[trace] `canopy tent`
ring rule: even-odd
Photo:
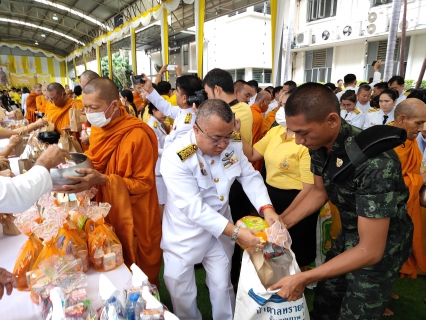
[[[54,2],[50,0],[2,0],[0,7],[0,41],[36,47],[55,55],[63,57],[68,61],[74,61],[83,55],[83,60],[96,58],[100,65],[100,46],[106,45],[108,56],[113,52],[122,48],[130,48],[134,59],[136,50],[148,50],[161,47],[163,55],[163,64],[168,62],[169,37],[173,34],[173,40],[177,43],[186,38],[192,38],[196,41],[197,55],[199,63],[198,72],[202,77],[203,27],[204,22],[264,2],[257,0],[158,0],[62,0]],[[179,33],[195,26],[195,35]],[[133,66],[135,72],[137,66]]]

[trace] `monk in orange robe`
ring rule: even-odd
[[[265,119],[263,120],[261,132],[261,136],[263,137],[270,129],[272,125],[275,121],[275,117],[279,107],[277,107],[267,113]]]
[[[422,159],[422,154],[418,146],[416,139],[419,132],[423,130],[424,123],[426,122],[426,106],[421,100],[412,98],[399,103],[394,112],[394,126],[402,128],[407,131],[407,140],[404,145],[398,146],[395,150],[401,162],[404,180],[409,190],[409,198],[407,204],[408,213],[413,221],[414,229],[412,247],[412,254],[402,267],[400,271],[401,277],[408,276],[412,278],[417,278],[417,270],[426,271],[426,255],[422,243],[422,224],[421,209],[419,197],[419,192],[422,186],[426,181],[426,174],[421,175],[420,170]]]
[[[38,112],[45,113],[46,111],[46,104],[47,100],[46,99],[47,92],[47,88],[44,84],[42,87],[42,94],[36,97],[36,107]]]
[[[51,83],[47,88],[47,94],[51,103],[46,104],[46,111],[45,116],[47,120],[54,123],[56,131],[61,134],[63,129],[64,130],[68,129],[70,125],[70,120],[69,111],[71,108],[80,109],[84,109],[82,102],[78,100],[71,99],[67,96],[64,88],[61,84],[57,83]]]
[[[158,156],[158,145],[156,136],[153,130],[139,119],[128,115],[120,105],[118,89],[112,81],[106,78],[98,78],[90,81],[83,90],[83,101],[86,108],[86,114],[92,125],[89,150],[85,152],[92,162],[95,169],[82,169],[76,171],[87,174],[84,178],[69,178],[81,183],[71,186],[63,186],[63,190],[74,193],[89,189],[94,185],[99,190],[95,201],[111,203],[112,208],[105,219],[115,227],[115,231],[123,246],[124,261],[128,267],[135,262],[148,277],[150,282],[159,285],[159,273],[162,261],[162,255],[160,247],[161,235],[161,225],[155,180],[155,167]],[[105,117],[97,117],[101,112]]]
[[[42,94],[42,85],[38,83],[34,86],[34,87],[32,92],[29,95],[26,100],[26,112],[25,117],[29,122],[30,123],[37,121],[36,113],[37,109],[36,98]]]
[[[253,117],[252,136],[252,146],[257,142],[263,138],[262,129],[264,118],[263,113],[267,111],[269,105],[271,100],[271,96],[269,92],[265,91],[262,91],[257,94],[254,104],[250,107],[252,112]],[[258,161],[251,163],[256,170],[261,171],[263,162],[263,161]]]

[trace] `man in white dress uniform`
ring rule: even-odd
[[[247,247],[261,249],[262,245],[259,238],[254,236],[252,230],[234,227],[228,203],[230,187],[236,178],[241,183],[251,202],[270,224],[279,219],[273,208],[261,175],[255,171],[243,153],[241,139],[234,132],[234,118],[232,110],[225,101],[217,99],[210,99],[201,104],[193,129],[170,145],[164,152],[162,157],[161,170],[168,191],[163,220],[163,235],[161,244],[164,260],[164,279],[173,304],[174,312],[180,319],[191,320],[200,320],[201,316],[196,303],[197,290],[195,282],[194,265],[201,262],[206,270],[206,283],[209,288],[214,320],[232,320],[235,301],[233,288],[230,279],[231,258],[236,240]]]
[[[178,107],[172,105],[162,97],[158,93],[152,86],[152,82],[143,73],[143,78],[144,82],[143,87],[148,93],[146,97],[154,106],[166,116],[175,119],[169,135],[165,139],[164,150],[176,139],[186,134],[192,127],[195,122],[196,114],[193,108],[193,103],[189,102],[189,97],[195,97],[196,93],[195,92],[202,90],[202,82],[197,76],[189,75],[185,75],[177,78],[176,83],[176,96]]]

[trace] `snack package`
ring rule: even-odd
[[[61,287],[64,293],[68,294],[77,289],[83,288],[87,286],[87,276],[82,273],[83,268],[81,260],[70,256],[66,257],[59,255],[53,255],[39,262],[39,268],[29,273],[29,283],[31,291],[31,298],[34,303],[38,304],[41,297],[43,313],[46,314],[49,312],[51,304],[49,298],[51,290],[56,287]]]
[[[237,221],[236,226],[240,226],[240,228],[247,228],[252,229],[256,231],[255,236],[259,237],[262,244],[263,243],[267,242],[267,236],[264,231],[267,227],[268,229],[268,224],[265,220],[260,217],[254,216],[246,216]],[[249,251],[247,252],[251,252],[255,251],[253,249],[249,249],[244,246],[242,246],[237,240],[237,244],[239,244],[243,249]]]
[[[88,214],[90,218],[86,223],[86,232],[88,235],[88,240],[89,256],[95,270],[100,271],[109,271],[114,269],[123,264],[122,246],[117,236],[104,222],[104,218],[108,213],[111,207],[108,203],[100,203],[99,206],[93,205],[89,207]]]
[[[148,287],[151,295],[155,297],[160,302],[160,297],[159,292],[156,286],[152,284],[148,281],[148,277],[146,275],[137,265],[133,263],[130,267],[132,271],[132,278],[130,282],[126,285],[124,289],[124,293],[125,303],[127,304],[132,293],[138,293],[140,297],[140,300],[142,300],[142,291],[144,287]]]
[[[146,286],[144,286],[142,290],[142,296],[144,303],[144,309],[140,314],[140,319],[142,320],[155,319],[164,320],[164,311],[162,303],[157,300],[150,292],[150,289]]]
[[[40,215],[36,207],[32,206],[27,211],[18,214],[14,214],[15,218],[15,225],[21,233],[26,235],[28,238],[21,248],[14,266],[13,272],[17,279],[18,286],[17,290],[29,290],[29,286],[27,280],[27,273],[31,270],[43,247],[41,241],[32,233],[31,229],[36,226],[37,226],[41,219]]]
[[[56,221],[50,219],[46,219],[40,224],[32,228],[32,231],[38,238],[43,239],[43,247],[38,257],[33,266],[32,270],[38,269],[39,262],[54,255],[62,255],[64,251],[58,250],[55,244],[59,229],[58,225]]]
[[[283,227],[280,221],[275,221],[273,225],[265,229],[264,231],[267,236],[268,243],[264,249],[264,255],[266,259],[275,259],[285,254],[286,250],[290,249],[292,241],[289,233],[287,229]]]

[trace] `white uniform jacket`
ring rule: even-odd
[[[362,104],[358,101],[357,102],[356,107],[354,107],[366,114],[366,112],[367,114],[370,110],[375,109],[370,106],[370,102],[368,102],[365,104],[364,105]]]
[[[160,111],[166,116],[175,119],[173,126],[170,133],[166,138],[164,146],[165,150],[172,142],[186,134],[190,130],[191,130],[195,122],[196,116],[195,112],[193,108],[182,109],[171,104],[158,94],[156,89],[145,97]]]
[[[262,178],[258,171],[255,171],[243,153],[241,141],[231,141],[226,149],[218,156],[211,157],[203,154],[197,146],[193,129],[183,137],[176,141],[165,150],[162,157],[161,170],[167,189],[167,197],[163,219],[163,234],[160,248],[177,256],[188,264],[201,263],[212,237],[217,238],[229,260],[231,260],[234,248],[234,243],[229,237],[222,234],[228,222],[232,222],[231,214],[229,206],[229,192],[232,184],[236,178],[242,185],[248,197],[256,209],[271,202]]]
[[[365,115],[363,112],[355,108],[354,110],[348,113],[346,110],[341,110],[341,117],[348,123],[352,125],[361,129],[364,123]]]
[[[5,213],[18,213],[26,210],[44,194],[52,189],[52,181],[49,172],[46,168],[37,165],[24,174],[12,178],[4,177],[0,177],[0,212]]]
[[[405,91],[403,91],[399,96],[397,100],[396,105],[397,105],[401,102],[405,100],[407,97],[405,94]]]
[[[373,110],[367,113],[365,117],[364,125],[363,125],[362,129],[366,129],[372,126],[377,125],[383,125],[384,117],[384,113],[380,108],[379,110],[373,111]],[[395,107],[394,107],[391,112],[387,114],[389,116],[386,120],[386,125],[393,125],[394,119],[394,113]]]
[[[153,116],[152,115],[149,119],[148,124],[153,130],[155,133],[157,137],[158,143],[158,159],[156,163],[155,172],[156,176],[161,176],[160,171],[161,159],[164,149],[165,140],[167,136],[167,134],[162,124]]]

